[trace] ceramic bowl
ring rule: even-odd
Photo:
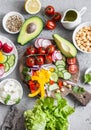
[[[12,105],[19,103],[22,98],[23,94],[23,89],[21,85],[17,80],[10,78],[8,79],[2,80],[0,83],[0,102],[6,105]],[[7,103],[7,104],[4,102],[7,100],[8,100]],[[10,98],[6,96],[10,95]]]
[[[91,29],[91,22],[86,22],[81,24],[74,30],[72,38],[73,42],[73,43],[78,50],[85,53],[91,53],[91,45],[90,45],[88,46],[88,50],[84,50],[86,49],[86,46],[84,45],[88,44],[84,41],[82,42],[84,43],[78,44],[76,40],[76,36],[79,31],[80,30],[85,27],[90,27],[90,31]],[[79,36],[82,38],[84,36]],[[91,40],[91,36],[90,34],[90,38]],[[87,35],[87,31],[86,34],[84,33],[86,35]],[[87,36],[86,39],[84,40],[87,40]],[[91,44],[91,42],[89,43]],[[83,46],[83,50],[82,48]],[[83,31],[82,30],[82,32],[83,32]],[[82,35],[82,34],[81,33],[81,35]],[[81,40],[80,39],[80,41],[81,41]],[[82,45],[82,46],[81,47],[81,45]]]
[[[15,34],[19,33],[20,29],[22,25],[19,27],[17,31],[10,31],[10,30],[7,26],[6,24],[10,17],[13,16],[18,16],[18,18],[20,18],[23,25],[24,19],[23,15],[22,15],[18,12],[13,11],[8,13],[3,17],[2,23],[3,27],[5,30],[7,32],[11,34]],[[11,26],[13,26],[12,24]]]

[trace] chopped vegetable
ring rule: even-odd
[[[60,94],[57,94],[55,99],[51,97],[41,98],[43,99],[38,99],[33,109],[34,110],[28,110],[24,112],[25,122],[25,123],[27,130],[68,130],[68,126],[69,124],[68,120],[68,116],[74,112],[74,109],[68,105],[66,99],[62,98],[61,98]]]
[[[5,104],[7,104],[11,97],[9,94],[8,94],[4,101]]]

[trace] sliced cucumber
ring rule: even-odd
[[[57,83],[53,83],[55,84],[49,86],[49,91],[52,91],[58,89],[59,87]]]
[[[65,72],[69,72],[65,69],[61,71],[64,75]]]
[[[57,65],[55,66],[61,65],[65,66],[66,64],[64,60],[57,60],[55,64]]]
[[[58,73],[58,77],[63,78],[63,74],[60,70]]]
[[[62,71],[66,69],[64,67],[60,67],[59,69],[58,67],[58,71]]]
[[[51,78],[50,79],[56,82],[57,82],[58,78],[57,73],[53,72],[51,75]]]
[[[10,69],[10,67],[8,63],[6,63],[4,64],[5,68],[5,72],[8,72]]]
[[[15,55],[13,54],[11,55],[10,55],[7,62],[10,66],[11,67],[14,65],[15,61]]]
[[[7,55],[2,55],[4,56],[4,60],[1,62],[0,63],[5,63],[7,61],[8,57]]]
[[[66,81],[67,80],[71,78],[71,74],[69,72],[65,72],[64,74],[63,72],[63,77]]]

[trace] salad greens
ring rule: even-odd
[[[73,86],[75,87],[72,87],[73,92],[80,94],[84,93],[85,91],[83,87]]]
[[[51,97],[49,97],[38,99],[33,109],[34,110],[28,110],[24,112],[25,122],[25,123],[27,130],[68,130],[68,124],[69,126],[68,120],[68,116],[74,112],[74,109],[68,105],[66,99],[62,98],[59,94],[57,94],[55,99]]]

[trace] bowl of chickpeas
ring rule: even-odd
[[[91,22],[86,22],[81,24],[74,30],[72,39],[75,46],[79,51],[87,53],[91,53]]]

